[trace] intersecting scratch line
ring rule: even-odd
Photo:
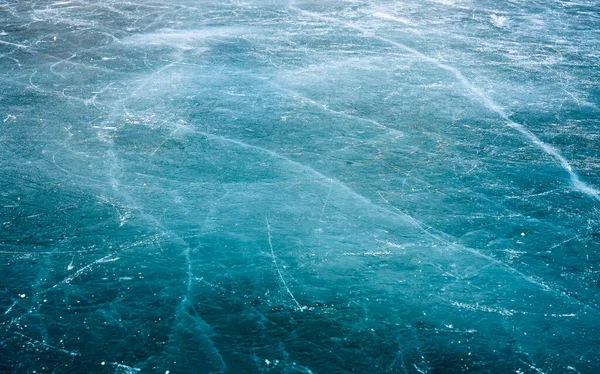
[[[432,64],[439,68],[452,74],[461,83],[464,88],[473,93],[478,100],[484,107],[497,114],[505,123],[509,127],[517,131],[537,147],[545,153],[553,157],[564,170],[568,173],[573,188],[578,191],[600,202],[600,191],[583,181],[573,169],[569,162],[556,148],[551,145],[546,143],[524,126],[511,120],[508,114],[481,89],[469,81],[459,69],[442,62],[402,43],[380,36],[374,34],[369,30],[355,24],[331,17],[308,11],[292,6],[292,9],[303,15],[323,21],[325,21],[355,30],[370,38],[389,44],[399,49],[409,53],[421,60]]]

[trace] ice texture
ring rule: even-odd
[[[3,0],[0,9],[0,373],[483,373],[599,373],[600,361],[600,2],[596,0],[501,1],[479,0],[306,0],[288,1],[122,0]]]

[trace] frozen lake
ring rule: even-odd
[[[279,1],[3,0],[0,9],[0,373],[476,373],[599,373],[600,367],[600,2],[596,0],[503,1],[473,0]]]

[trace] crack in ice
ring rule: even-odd
[[[415,56],[422,60],[430,63],[445,71],[452,73],[459,82],[476,96],[484,107],[495,113],[506,122],[506,125],[512,128],[520,133],[536,146],[548,155],[552,156],[569,175],[574,189],[600,202],[600,191],[581,180],[565,157],[561,155],[559,151],[551,145],[544,142],[529,130],[522,125],[511,120],[504,110],[481,90],[469,81],[460,70],[452,66],[446,64],[435,58],[428,56],[421,52],[404,44],[373,34],[373,32],[355,24],[331,17],[308,11],[292,6],[292,9],[303,15],[343,26],[360,32],[367,37],[381,41],[385,43],[390,44]]]
[[[310,172],[325,180],[329,180],[337,185],[347,193],[370,206],[377,208],[382,211],[413,224],[416,228],[429,236],[453,249],[471,254],[484,259],[507,270],[509,272],[521,278],[545,291],[550,292],[558,296],[562,296],[596,312],[600,313],[596,307],[586,303],[570,295],[564,291],[555,289],[538,280],[531,277],[503,262],[490,256],[480,252],[478,250],[453,243],[433,232],[431,227],[427,228],[425,224],[417,220],[409,214],[394,206],[379,193],[382,198],[393,210],[381,206],[373,202],[366,197],[356,192],[342,182],[334,178],[329,177],[306,165],[293,160],[268,149],[221,136],[215,135],[200,131],[195,131],[211,140],[215,140],[234,144],[246,148],[254,149],[268,154],[273,157],[283,160],[302,169]]]
[[[269,225],[268,217],[265,217],[266,225],[267,227],[268,241],[272,258],[276,268],[278,274],[281,281],[287,292],[297,306],[300,312],[303,312],[303,308],[302,308],[289,288],[281,272],[275,256],[272,243],[271,232],[270,223]]]

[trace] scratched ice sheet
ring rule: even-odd
[[[416,1],[0,1],[0,373],[95,373],[443,373],[466,372],[531,373],[597,373],[600,369],[600,108],[600,3],[589,0],[540,2],[445,0]]]

